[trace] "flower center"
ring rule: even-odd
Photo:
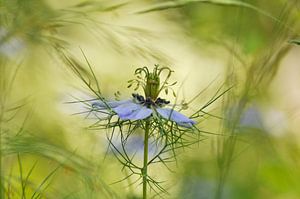
[[[146,98],[150,98],[154,100],[158,97],[159,93],[160,83],[160,79],[158,75],[155,73],[157,73],[156,71],[154,72],[149,74],[146,78],[146,83],[145,90],[144,90]]]
[[[176,82],[171,83],[170,85],[168,81],[173,71],[168,67],[160,67],[159,65],[155,65],[153,69],[153,71],[149,71],[149,70],[146,66],[141,68],[136,68],[135,73],[136,79],[129,80],[128,83],[129,83],[128,87],[129,89],[132,85],[136,85],[135,89],[133,90],[138,90],[138,89],[141,85],[144,91],[145,97],[144,101],[148,103],[148,104],[151,103],[156,105],[160,105],[167,104],[168,101],[162,99],[158,99],[160,92],[164,90],[167,95],[169,89],[173,91],[173,95],[175,96],[174,90],[170,87],[176,84]],[[162,79],[161,79],[162,74],[166,78]],[[141,96],[140,99],[138,100],[142,100]]]
[[[134,93],[132,95],[135,101],[138,103],[142,104],[148,108],[150,108],[152,106],[157,107],[161,107],[170,103],[171,102],[164,99],[158,97],[155,101],[151,100],[153,99],[149,97],[144,98],[144,96]]]

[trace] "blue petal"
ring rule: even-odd
[[[159,108],[155,110],[164,118],[168,120],[174,121],[175,122],[179,125],[185,127],[192,127],[196,122],[190,119],[184,115],[172,109],[166,108]]]
[[[146,118],[150,116],[152,112],[152,110],[145,107],[139,104],[129,101],[129,102],[122,104],[112,109],[118,114],[118,116],[123,120],[138,120]]]
[[[96,102],[92,103],[92,107],[95,107],[101,110],[101,109],[103,110],[104,109],[108,109],[107,105],[108,106],[111,108],[114,108],[123,104],[125,104],[133,101],[131,100],[122,100],[120,101],[112,101],[106,102],[106,105],[104,102],[100,101],[101,102]]]
[[[152,110],[143,106],[141,108],[134,111],[130,114],[125,117],[124,117],[120,119],[136,120],[140,120],[144,119],[148,117],[152,114]]]
[[[113,109],[119,116],[122,119],[131,114],[135,111],[141,108],[141,105],[135,103],[131,101],[130,102],[122,104],[118,106],[117,106],[114,108]]]

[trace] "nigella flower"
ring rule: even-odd
[[[159,76],[161,72],[165,69],[169,70],[171,74],[171,70],[168,68],[159,68],[156,66],[151,74],[146,67],[137,69],[136,74],[140,74],[142,71],[145,72],[145,81],[142,81],[140,76],[138,76],[139,79],[129,81],[130,83],[134,82],[138,85],[142,85],[145,93],[145,97],[141,95],[136,93],[132,94],[132,98],[127,100],[116,101],[100,102],[96,102],[92,104],[93,108],[100,110],[110,109],[119,116],[120,119],[125,120],[133,120],[133,121],[146,119],[150,117],[154,117],[159,119],[163,119],[174,122],[180,126],[188,128],[194,126],[195,122],[186,116],[176,111],[172,107],[168,108],[165,106],[170,106],[170,101],[158,97],[159,93],[164,89],[169,89],[166,85],[166,79],[164,83],[160,88],[160,80]]]
[[[15,37],[10,37],[9,33],[5,28],[1,27],[0,28],[0,54],[4,55],[7,57],[12,58],[18,54],[18,53],[24,49],[25,45],[23,41],[19,38]]]
[[[89,126],[90,129],[99,130],[111,130],[107,135],[109,143],[108,148],[114,154],[124,167],[128,169],[129,175],[125,178],[135,175],[139,175],[143,185],[143,198],[147,198],[147,184],[150,184],[152,189],[157,193],[162,192],[166,193],[166,190],[159,184],[161,183],[148,175],[148,167],[153,164],[162,163],[169,169],[167,163],[176,161],[176,150],[182,148],[189,146],[202,140],[200,132],[205,132],[198,129],[195,121],[179,112],[173,109],[179,105],[173,105],[167,100],[159,96],[163,90],[167,96],[170,90],[173,92],[174,97],[177,97],[172,87],[176,82],[169,84],[169,79],[173,71],[167,67],[160,67],[156,64],[151,73],[146,66],[135,70],[135,74],[136,78],[128,81],[129,85],[128,88],[135,86],[135,91],[142,87],[144,94],[133,93],[131,98],[123,100],[105,100],[100,91],[99,86],[96,91],[91,85],[90,80],[83,79],[85,83],[93,92],[98,97],[95,99],[80,101],[88,105],[88,117],[91,113],[96,116],[96,122]],[[140,132],[144,132],[143,140],[143,144],[136,145],[129,139],[133,136],[140,136]],[[139,165],[141,160],[137,161],[135,156],[140,150],[141,146],[143,147],[143,166]],[[201,108],[192,114],[191,118],[198,118],[200,113],[207,105]],[[95,79],[95,83],[98,83],[93,72],[92,75]],[[187,104],[183,104],[182,109],[186,108]],[[73,63],[69,59],[68,63]],[[74,69],[77,74],[78,69]],[[80,78],[84,78],[80,73]],[[213,101],[220,97],[217,96]],[[132,155],[132,149],[135,149]],[[161,77],[164,77],[162,82]]]
[[[132,94],[133,99],[118,101],[112,101],[105,103],[101,102],[97,102],[93,103],[93,107],[97,108],[100,110],[107,109],[107,105],[123,120],[142,120],[147,118],[151,116],[157,117],[161,117],[167,120],[174,121],[179,125],[185,127],[191,127],[196,123],[184,115],[178,112],[171,108],[165,108],[164,106],[168,105],[170,102],[162,98],[158,98],[154,101],[149,97],[145,99],[142,95],[136,94]]]

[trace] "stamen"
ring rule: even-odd
[[[145,100],[143,96],[141,95],[137,95],[137,99],[141,102],[144,102]]]
[[[170,103],[170,101],[168,101],[159,97],[159,98],[156,99],[155,104],[155,105],[160,106],[166,105]]]
[[[145,97],[136,93],[134,93],[132,94],[133,98],[137,101],[136,102],[144,105],[148,108],[149,108],[152,106],[164,107],[162,106],[166,105],[170,103],[170,101],[168,101],[159,97],[154,101],[150,98],[152,97],[147,97],[145,100]]]

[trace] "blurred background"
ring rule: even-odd
[[[161,180],[168,194],[159,195],[150,191],[150,196],[157,198],[249,198],[300,199],[300,137],[298,132],[300,120],[300,53],[299,18],[300,0],[183,0],[163,1],[147,0],[109,1],[99,0],[93,1],[71,0],[67,1],[49,0],[0,0],[0,95],[1,181],[0,198],[141,198],[141,185],[130,178],[115,184],[127,175],[112,153],[107,152],[106,130],[87,130],[92,121],[83,114],[75,114],[84,111],[82,103],[67,103],[75,100],[92,98],[92,93],[62,59],[62,50],[82,63],[83,70],[88,68],[86,57],[97,77],[102,94],[106,99],[114,99],[114,93],[121,91],[120,99],[129,98],[133,90],[127,88],[127,80],[132,79],[135,68],[145,66],[152,67],[156,64],[170,67],[174,72],[172,80],[179,82],[174,88],[177,95],[176,99],[170,95],[165,97],[172,101],[187,102],[189,106],[185,111],[187,115],[208,103],[223,91],[228,90],[206,108],[198,121],[197,127],[205,132],[201,142],[178,151],[177,163],[170,164],[171,172],[164,167],[150,168],[153,176]],[[137,134],[130,144],[134,153],[142,149],[141,137]]]

